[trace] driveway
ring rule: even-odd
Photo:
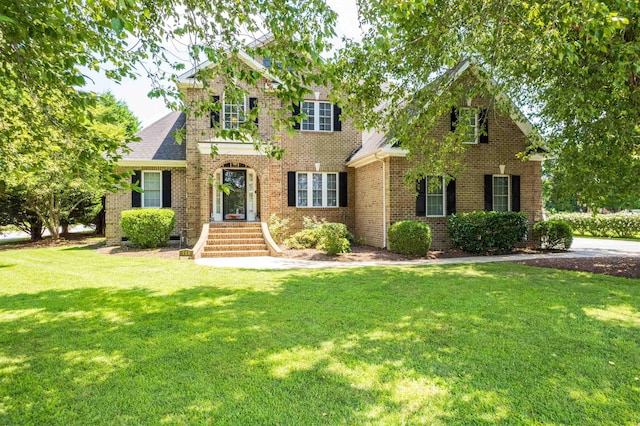
[[[309,269],[332,268],[352,268],[368,266],[408,266],[465,263],[481,263],[525,260],[530,259],[553,258],[600,257],[625,256],[640,257],[640,241],[627,241],[585,238],[574,238],[573,246],[568,252],[562,253],[528,254],[516,254],[493,256],[478,256],[441,259],[421,259],[405,261],[340,262],[303,260],[274,257],[203,258],[194,261],[200,265],[219,267],[256,269]]]

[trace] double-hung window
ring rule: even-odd
[[[333,121],[333,109],[330,102],[312,101],[302,101],[301,111],[307,116],[301,120],[301,130],[306,131],[316,131],[329,132],[333,131],[332,125]]]
[[[296,193],[297,207],[338,207],[338,196],[337,173],[298,172],[296,178]]]
[[[441,176],[428,176],[426,182],[426,216],[436,216],[438,217],[445,216],[445,196],[444,181]]]
[[[509,176],[493,175],[493,187],[492,191],[493,195],[493,211],[505,212],[510,210],[510,203],[509,196],[510,192],[509,181]]]
[[[158,208],[162,207],[162,199],[161,195],[162,191],[162,186],[161,171],[144,171],[142,174],[142,187],[143,191],[142,198],[142,207],[147,208]]]
[[[235,97],[225,95],[223,105],[223,129],[238,129],[245,121],[246,109],[246,98],[244,95]]]
[[[479,135],[478,130],[478,115],[476,110],[472,108],[461,108],[459,114],[458,122],[464,126],[465,130],[463,137],[462,142],[466,144],[477,144]]]

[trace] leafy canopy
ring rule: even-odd
[[[376,2],[359,2],[359,18],[366,31],[362,42],[348,42],[337,56],[334,83],[347,100],[347,108],[361,127],[388,129],[419,161],[413,177],[434,174],[456,173],[461,167],[459,161],[464,151],[451,135],[442,143],[430,136],[436,122],[432,117],[444,113],[467,98],[483,94],[494,99],[500,112],[509,112],[510,106],[494,96],[502,93],[526,108],[532,119],[539,127],[566,180],[564,191],[578,195],[582,203],[598,207],[608,203],[611,189],[624,192],[627,200],[640,197],[640,127],[638,120],[640,113],[640,66],[637,60],[640,55],[639,1],[620,0],[568,2],[556,0],[535,1],[493,0],[436,1],[432,0],[384,0]],[[474,87],[444,84],[435,77],[464,58],[472,58],[496,84]]]

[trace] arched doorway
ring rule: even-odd
[[[248,167],[241,163],[228,163],[216,170],[214,174],[213,186],[212,209],[212,220],[216,222],[227,221],[256,221],[258,217],[257,188],[257,175],[254,169]]]

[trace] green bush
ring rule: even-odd
[[[316,228],[312,229],[304,229],[292,235],[284,241],[285,245],[293,249],[315,248],[319,242],[320,236],[320,228]]]
[[[562,213],[550,216],[550,220],[561,220],[567,223],[575,234],[583,235],[588,234],[597,237],[611,237],[630,238],[640,235],[640,215],[628,213],[603,214],[577,213]]]
[[[425,256],[428,252],[431,245],[432,239],[430,227],[426,224],[416,221],[407,221],[395,222],[388,230],[389,251],[397,253],[414,256]]]
[[[146,209],[136,209],[121,211],[120,225],[124,236],[128,238],[131,243],[141,248],[153,248],[166,246],[175,224],[175,212],[169,209],[144,208]]]
[[[534,238],[538,241],[541,248],[566,250],[570,248],[573,240],[573,236],[571,228],[566,222],[559,220],[547,220],[549,221],[538,222],[534,224],[533,229]]]
[[[323,250],[330,255],[335,255],[339,253],[349,253],[351,250],[350,243],[347,238],[349,234],[347,228],[344,224],[327,222],[322,224],[319,233],[320,237],[317,248]]]
[[[490,251],[505,252],[512,251],[517,243],[526,242],[527,230],[527,218],[523,213],[517,212],[473,212],[450,215],[448,222],[448,234],[454,246],[468,253],[481,253]]]
[[[289,231],[289,219],[284,219],[280,218],[277,214],[273,213],[270,217],[268,223],[269,231],[272,237],[277,244],[282,244],[284,237]]]

